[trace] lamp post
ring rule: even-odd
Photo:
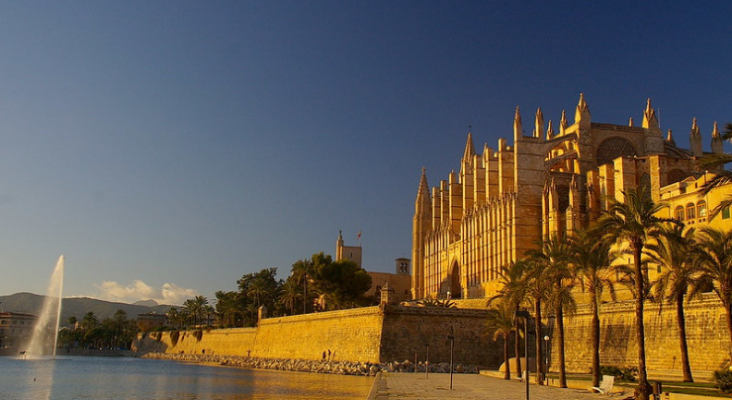
[[[549,357],[550,349],[549,345],[550,337],[547,335],[544,336],[545,346],[545,373],[546,385],[548,386],[549,382],[548,377],[549,368],[548,370]]]
[[[521,310],[523,311],[515,311],[514,314],[515,317],[524,318],[525,322],[524,326],[525,346],[525,361],[526,366],[525,373],[526,397],[526,400],[529,400],[529,394],[530,396],[529,387],[529,377],[530,373],[529,368],[529,356],[528,351],[529,347],[528,330],[528,324],[530,317],[529,311]]]
[[[452,391],[453,387],[453,360],[454,338],[454,330],[452,326],[451,325],[450,334],[447,338],[450,342],[450,388]],[[449,291],[448,294],[449,296]]]

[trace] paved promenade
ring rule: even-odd
[[[453,374],[453,390],[450,389],[450,374],[430,374],[428,379],[424,373],[393,373],[383,372],[380,381],[375,383],[375,389],[369,398],[373,400],[391,400],[395,399],[409,400],[478,399],[485,400],[526,399],[525,384],[516,380],[508,381],[502,379],[473,374]],[[581,389],[562,389],[554,387],[539,386],[532,384],[530,388],[530,399],[535,400],[601,400],[604,396]]]

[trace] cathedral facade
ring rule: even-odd
[[[517,107],[513,127],[513,147],[501,138],[495,149],[485,145],[478,154],[470,131],[458,172],[453,171],[430,190],[426,172],[423,168],[415,205],[412,254],[412,298],[484,298],[492,296],[500,287],[501,269],[520,259],[543,238],[555,233],[562,236],[574,230],[590,226],[606,206],[605,198],[611,196],[622,200],[622,191],[641,187],[650,192],[655,201],[660,201],[668,186],[691,181],[704,175],[704,171],[695,171],[695,159],[702,156],[702,135],[695,119],[692,123],[689,150],[677,148],[671,130],[664,136],[649,98],[640,127],[631,118],[627,126],[592,122],[589,107],[581,94],[575,110],[574,123],[570,125],[563,111],[556,130],[551,121],[545,123],[541,109],[536,111],[532,136],[524,136],[521,116]],[[712,153],[722,153],[723,143],[715,122],[711,137]]]

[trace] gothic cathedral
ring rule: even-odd
[[[412,298],[484,298],[492,296],[500,287],[501,269],[520,259],[542,239],[552,234],[564,235],[573,230],[590,226],[604,208],[606,195],[621,199],[623,190],[640,188],[650,193],[655,201],[659,201],[670,185],[691,182],[703,176],[703,171],[695,171],[695,159],[702,156],[702,138],[695,118],[692,124],[689,150],[677,148],[670,129],[665,138],[649,98],[641,126],[635,126],[631,118],[628,125],[616,125],[592,122],[589,107],[581,94],[572,125],[568,124],[564,111],[555,131],[551,121],[545,124],[541,109],[536,111],[533,135],[524,137],[521,116],[517,107],[513,123],[514,143],[510,147],[505,139],[499,139],[496,150],[485,145],[478,155],[469,131],[459,173],[452,172],[429,192],[426,172],[423,168],[416,200],[413,220],[412,273]],[[723,144],[716,122],[712,132],[711,152],[721,153]]]

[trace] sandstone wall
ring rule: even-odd
[[[705,295],[705,299],[692,301],[685,305],[687,336],[692,373],[698,377],[708,379],[712,372],[729,362],[728,350],[729,342],[723,307],[715,295]],[[650,375],[656,374],[679,375],[681,370],[680,359],[680,349],[675,306],[665,303],[662,308],[658,304],[646,303],[644,317],[646,341],[647,368]],[[637,365],[637,343],[635,335],[634,301],[604,304],[601,308],[601,365],[614,365],[620,367],[632,367]],[[575,315],[567,319],[566,330],[566,356],[568,372],[589,372],[591,363],[591,316],[589,307],[583,305]],[[556,360],[556,354],[552,353],[552,359]],[[552,345],[554,352],[557,346]],[[550,368],[555,371],[556,366]]]
[[[330,359],[369,362],[379,362],[379,347],[383,317],[378,306],[354,309],[267,319],[260,321],[253,350],[252,356],[264,358],[289,358],[309,360],[321,360],[324,352],[327,358],[330,350]]]
[[[493,343],[484,333],[486,310],[450,309],[435,307],[421,307],[387,306],[384,310],[384,324],[381,345],[381,361],[395,361],[414,360],[415,352],[419,361],[426,360],[427,346],[429,346],[429,363],[450,362],[450,345],[449,336],[454,336],[453,363],[478,365],[498,369],[502,359],[502,343]]]
[[[182,331],[151,332],[146,334],[139,334],[131,349],[139,353],[145,353],[154,352],[174,354],[211,354],[247,356],[249,350],[253,349],[257,332],[257,328],[237,328],[233,329],[192,330]],[[174,339],[177,334],[177,340]]]
[[[285,359],[322,360],[324,352],[327,359],[377,363],[408,360],[414,361],[415,351],[420,362],[426,360],[426,345],[430,346],[430,363],[450,362],[450,342],[446,339],[453,331],[454,341],[454,363],[498,367],[501,354],[498,346],[482,335],[486,311],[480,310],[447,309],[436,307],[385,306],[300,315],[262,320],[257,328],[218,329],[198,331],[182,331],[177,333],[178,339],[174,341],[175,332],[140,334],[132,347],[139,353],[155,352],[173,354],[192,354],[248,356],[267,359]]]

